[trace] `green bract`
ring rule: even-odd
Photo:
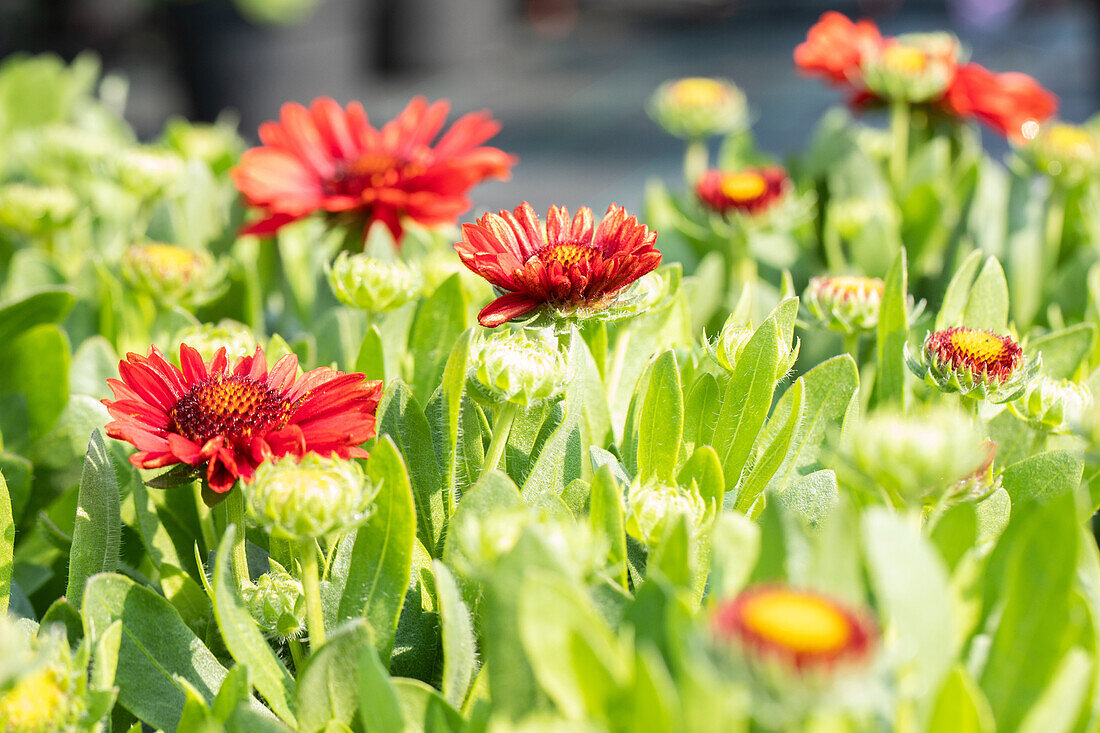
[[[58,186],[37,186],[19,183],[14,183],[0,187],[0,225],[27,234],[40,234],[65,225],[75,215],[79,200],[68,189]]]
[[[169,305],[180,304],[192,308],[210,301],[219,296],[228,285],[226,268],[205,251],[196,252],[177,246],[155,242],[134,244],[123,254],[122,273],[127,283],[151,295],[156,299]]]
[[[301,582],[280,567],[274,567],[271,571],[258,577],[254,585],[245,589],[244,594],[248,609],[262,631],[270,637],[282,640],[296,639],[301,636],[305,629],[305,608],[306,602]]]
[[[648,483],[634,485],[630,488],[627,498],[626,531],[631,536],[647,545],[654,546],[660,542],[670,524],[682,516],[686,518],[690,527],[696,530],[701,526],[706,512],[706,506],[698,491],[679,487]]]
[[[369,518],[372,508],[372,501],[377,489],[357,463],[350,460],[322,458],[310,453],[299,461],[291,457],[262,464],[256,473],[256,478],[247,488],[249,511],[255,520],[276,535],[285,539],[321,538],[356,528]]]
[[[421,278],[419,272],[407,263],[399,260],[383,260],[363,254],[352,255],[343,250],[332,264],[329,274],[329,282],[333,292],[342,303],[373,313],[383,313],[400,307],[416,296],[421,288]]]
[[[543,331],[531,336],[521,331],[494,334],[484,338],[475,346],[468,383],[472,390],[490,405],[506,402],[522,406],[535,406],[557,398],[562,394],[566,377],[566,364],[555,339]]]

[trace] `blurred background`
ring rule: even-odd
[[[647,177],[679,178],[682,148],[647,118],[642,107],[655,86],[670,78],[699,75],[730,77],[747,93],[760,147],[779,156],[804,146],[822,112],[840,101],[839,94],[794,73],[791,52],[823,10],[875,18],[886,34],[949,28],[963,40],[975,61],[995,70],[1028,72],[1061,97],[1063,118],[1080,122],[1100,109],[1100,4],[1086,0],[517,0],[0,0],[0,54],[53,51],[68,59],[88,48],[102,57],[106,71],[129,79],[128,118],[142,136],[153,138],[172,115],[212,121],[226,107],[239,116],[242,134],[252,142],[259,122],[275,117],[282,102],[331,95],[341,102],[361,100],[376,125],[392,117],[415,94],[451,98],[455,114],[488,107],[504,126],[492,143],[521,157],[512,182],[486,184],[475,191],[477,210],[511,207],[524,197],[541,210],[553,202],[603,208],[612,200],[638,211]],[[990,139],[994,152],[1005,144]]]

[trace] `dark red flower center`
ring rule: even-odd
[[[566,270],[576,265],[581,263],[590,264],[594,258],[601,254],[597,249],[588,245],[580,244],[563,244],[543,249],[536,254],[542,262],[548,265],[555,262],[561,264]]]
[[[209,440],[220,435],[236,446],[247,446],[255,436],[284,426],[295,406],[285,398],[284,394],[253,378],[235,375],[216,375],[195,385],[184,395],[170,412],[172,422],[171,431],[176,432],[201,446]]]
[[[338,161],[334,175],[323,183],[326,195],[348,195],[357,196],[367,189],[392,186],[404,179],[422,174],[425,170],[424,166],[399,156],[381,153],[363,155],[357,159]]]

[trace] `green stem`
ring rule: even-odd
[[[316,543],[311,539],[299,540],[298,547],[302,573],[303,590],[306,598],[307,624],[311,651],[315,651],[325,642],[325,632],[321,599]]]
[[[844,273],[847,269],[847,264],[843,249],[840,235],[835,223],[835,216],[828,207],[824,213],[824,219],[822,235],[822,242],[827,268],[832,273]]]
[[[709,162],[709,153],[705,139],[694,139],[687,142],[685,150],[683,168],[684,179],[688,187],[694,187],[695,183],[707,169]]]
[[[1056,268],[1060,255],[1064,229],[1066,206],[1066,191],[1055,182],[1048,201],[1045,224],[1044,241],[1044,251],[1047,275],[1052,275]]]
[[[518,411],[518,405],[509,402],[504,404],[500,409],[495,420],[491,441],[482,471],[482,476],[496,468],[503,455],[512,424]]]
[[[289,639],[288,645],[294,665],[296,674],[301,672],[302,667],[304,663],[304,654],[301,642],[296,639]]]
[[[250,579],[247,560],[244,515],[244,500],[243,489],[239,486],[235,486],[229,493],[224,502],[226,517],[226,526],[234,525],[236,529],[235,539],[232,550],[232,564],[234,574],[238,587],[243,589],[250,583]]]
[[[845,334],[843,336],[843,343],[844,351],[850,355],[858,367],[860,363],[860,334],[857,330],[856,332]]]
[[[908,102],[903,100],[896,100],[891,103],[890,127],[892,142],[891,156],[889,163],[890,177],[896,192],[900,192],[902,186],[905,180],[909,145],[910,119],[910,108]]]

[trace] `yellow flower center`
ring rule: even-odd
[[[582,262],[589,263],[599,252],[591,246],[580,244],[561,244],[553,247],[549,247],[539,252],[538,256],[544,263],[549,264],[555,262],[560,264],[567,269]]]
[[[177,275],[187,280],[201,265],[201,258],[193,252],[187,249],[172,245],[160,243],[151,243],[142,245],[135,245],[131,250],[131,256],[135,259],[162,276]]]
[[[881,59],[884,66],[891,70],[902,74],[911,75],[919,74],[925,70],[929,63],[928,55],[924,51],[910,46],[899,44],[889,46],[883,50]]]
[[[724,175],[721,182],[721,190],[724,195],[735,202],[746,202],[760,197],[767,191],[767,183],[763,176],[755,172],[739,172]]]
[[[1056,154],[1066,157],[1090,153],[1098,147],[1098,142],[1096,137],[1084,128],[1068,124],[1055,124],[1044,135],[1045,141]]]
[[[59,683],[56,672],[49,668],[44,668],[22,679],[0,699],[0,730],[24,732],[50,731],[56,728],[56,714],[62,710],[66,701],[65,692]]]
[[[702,108],[716,106],[725,102],[729,96],[729,91],[726,85],[719,81],[707,78],[686,78],[676,82],[669,91],[675,104],[690,107]]]
[[[1005,350],[1005,343],[995,335],[984,331],[968,329],[961,329],[952,333],[950,337],[951,344],[955,351],[965,359],[980,364],[986,364],[993,363],[1002,356]]]
[[[813,654],[840,653],[852,638],[851,622],[843,612],[823,598],[813,594],[781,589],[757,594],[747,600],[743,608],[743,625],[764,640],[783,647],[794,653]]]

